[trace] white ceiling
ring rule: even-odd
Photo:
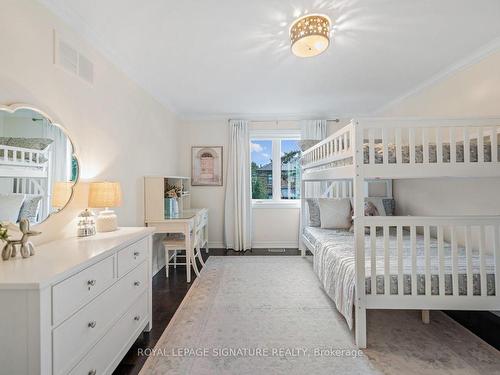
[[[242,116],[345,116],[369,114],[468,57],[500,43],[500,0],[494,0],[287,0],[147,0],[40,0],[98,48],[126,73],[159,100],[185,116],[237,115]],[[332,45],[326,53],[312,59],[300,59],[290,53],[287,33],[291,21],[304,11],[325,13],[334,21],[336,29]]]

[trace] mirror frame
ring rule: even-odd
[[[79,183],[81,171],[80,166],[80,162],[76,150],[75,145],[66,128],[62,125],[60,123],[54,122],[53,118],[44,111],[32,105],[23,103],[15,103],[10,105],[4,105],[0,104],[0,112],[6,112],[13,115],[16,111],[23,110],[30,110],[35,112],[39,114],[49,121],[52,125],[57,127],[65,134],[69,141],[71,145],[72,149],[72,155],[76,161],[77,165],[78,172],[75,180],[72,186],[71,193],[70,197],[66,203],[62,208],[57,211],[51,213],[43,220],[38,223],[32,225],[37,226],[44,223],[48,220],[54,215],[58,214],[68,207],[68,205],[73,201],[74,195],[75,186]],[[17,223],[13,223],[11,224],[17,225]]]

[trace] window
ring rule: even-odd
[[[300,171],[301,173],[300,162],[301,151],[299,145],[298,140],[288,140],[281,140],[281,148],[280,152],[281,156],[281,199],[286,199],[290,200],[295,199],[300,199]]]
[[[301,154],[298,134],[293,133],[289,135],[277,134],[273,134],[269,132],[264,132],[256,134],[252,134],[251,143],[251,170],[252,198],[255,205],[261,204],[267,206],[272,203],[285,204],[292,204],[300,199],[300,160]]]
[[[273,163],[272,160],[273,142],[270,140],[251,140],[251,163],[252,185],[252,199],[262,200],[267,199],[273,199],[273,180],[272,167]]]

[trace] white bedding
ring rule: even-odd
[[[352,232],[346,230],[306,227],[303,234],[314,247],[314,270],[321,282],[326,292],[335,303],[339,311],[344,315],[350,328],[352,328],[352,314],[354,301],[355,281],[354,237]],[[403,232],[403,294],[407,295],[411,294],[411,255],[409,233]],[[417,234],[417,294],[421,295],[425,294],[425,263],[423,235]],[[389,243],[390,263],[390,294],[398,294],[398,285],[397,281],[398,269],[396,242],[396,234],[391,232],[391,238]],[[384,294],[384,259],[383,240],[382,236],[377,235],[377,247],[376,266],[377,272],[375,293]],[[431,292],[434,296],[439,294],[439,269],[437,253],[437,241],[431,237],[430,245],[431,271]],[[445,242],[444,255],[445,293],[449,295],[453,293],[451,253],[451,246]],[[459,295],[467,295],[466,264],[465,249],[461,247],[458,250],[458,266],[459,274],[458,283]],[[494,259],[492,255],[487,255],[485,259],[487,279],[487,295],[495,295],[494,264]],[[480,295],[479,255],[477,251],[472,256],[473,290],[474,295]],[[372,292],[370,251],[365,252],[365,268],[366,272],[365,285],[367,294]],[[369,242],[370,238],[367,234],[365,238],[366,248],[370,249]]]

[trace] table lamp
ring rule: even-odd
[[[122,201],[122,196],[120,184],[119,182],[91,182],[89,188],[89,207],[105,209],[98,214],[96,221],[96,228],[98,232],[107,232],[116,230],[118,226],[117,223],[117,217],[113,210],[108,209],[111,207],[117,207],[121,205]]]
[[[51,202],[51,206],[59,211],[64,208],[71,198],[73,182],[60,181],[54,183],[52,190]]]

